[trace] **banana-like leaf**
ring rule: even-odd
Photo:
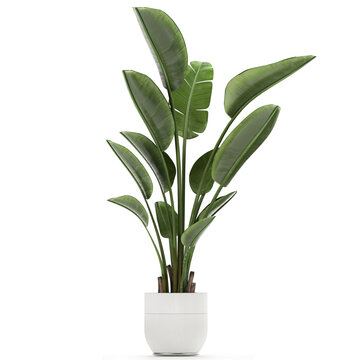
[[[138,111],[145,123],[156,144],[159,146],[162,151],[166,150],[169,146],[172,140],[174,133],[174,121],[168,103],[160,90],[152,80],[146,75],[133,71],[128,70],[123,72],[128,89],[134,103]]]
[[[162,201],[160,201],[155,203],[155,207],[157,219],[161,235],[165,238],[170,238],[172,233],[172,216],[176,216],[175,217],[176,230],[178,227],[178,216],[171,206]],[[171,222],[169,224],[169,217],[166,208],[167,205],[168,209],[168,210],[170,214],[170,220]]]
[[[153,185],[150,177],[148,173],[144,167],[134,154],[124,146],[120,145],[109,140],[106,140],[114,152],[129,172],[139,187],[142,193],[147,200],[151,197],[153,189]]]
[[[283,80],[301,68],[315,58],[315,56],[301,56],[299,57],[293,57],[275,63],[246,70],[233,78],[226,86],[225,95],[225,100],[224,104],[226,113],[232,118],[236,117],[243,108],[256,97],[279,82]]]
[[[145,226],[148,226],[149,221],[149,217],[147,212],[141,203],[135,198],[131,196],[127,195],[123,196],[121,196],[116,198],[112,198],[108,199],[108,201],[114,203],[123,207],[127,209],[137,216],[142,222]]]
[[[195,223],[185,230],[183,234],[181,236],[181,241],[184,246],[188,248],[195,246],[197,242],[201,235],[211,222],[214,220],[215,216],[211,216],[201,220]]]
[[[188,59],[186,47],[182,34],[172,19],[167,14],[160,10],[149,8],[136,8],[134,9],[146,40],[148,43],[157,65],[164,87],[167,88],[167,80],[170,86],[169,90],[174,91],[180,87],[183,81]]]
[[[274,126],[280,111],[279,107],[275,105],[267,105],[257,109],[248,116],[233,130],[220,147],[215,156],[212,167],[212,178],[223,187],[228,185],[237,172],[245,162],[256,150],[260,146],[270,133]]]
[[[191,188],[195,194],[201,194],[199,195],[205,194],[211,190],[213,185],[214,181],[211,175],[211,163],[204,177],[203,184],[200,190],[200,182],[203,175],[204,170],[212,153],[212,149],[199,158],[193,165],[189,175],[189,180]]]
[[[210,204],[201,212],[198,219],[200,220],[210,216],[214,215],[219,211],[236,195],[236,191],[234,191],[229,194],[220,197],[215,200],[211,207],[210,208]]]
[[[175,115],[177,127],[178,135],[184,137],[184,131],[185,133],[184,126],[184,115],[177,111],[175,111]],[[191,131],[188,127],[187,132],[187,139],[192,139],[197,137],[198,136],[195,132]]]
[[[139,133],[133,132],[128,132],[126,131],[121,133],[136,149],[146,161],[154,173],[159,182],[161,189],[165,192],[169,191],[173,183],[175,176],[176,169],[174,164],[169,156],[164,152],[162,153],[165,161],[165,166],[162,159],[159,148],[149,139],[145,136]],[[168,171],[170,183],[168,182],[167,175]]]
[[[193,61],[188,67],[185,76],[185,80],[179,89],[173,93],[174,108],[179,112],[177,119],[181,124],[180,128],[184,129],[186,127],[192,136],[192,132],[200,133],[204,132],[206,128],[208,119],[208,113],[205,109],[209,107],[212,89],[213,69],[210,63]]]

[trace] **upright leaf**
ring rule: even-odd
[[[205,109],[209,107],[212,89],[213,69],[210,63],[193,61],[187,68],[185,76],[185,80],[179,89],[173,93],[174,106],[178,112],[177,116],[178,124],[181,123],[180,128],[183,129],[187,128],[190,133],[192,139],[192,132],[201,133],[205,131],[208,119],[208,113]],[[182,137],[183,135],[184,129],[182,132]]]
[[[171,187],[173,183],[175,176],[175,166],[170,157],[164,152],[162,153],[165,161],[165,166],[160,151],[154,143],[149,139],[145,136],[139,133],[125,131],[121,133],[136,149],[142,156],[148,164],[154,173],[159,182],[161,188],[164,192],[168,191]],[[170,183],[168,182],[167,173],[168,171]]]
[[[149,131],[155,142],[163,151],[167,149],[171,142],[174,134],[174,121],[168,104],[161,91],[150,78],[143,74],[133,71],[128,70],[123,72],[127,86],[133,101],[138,111],[145,123]]]
[[[248,116],[233,130],[220,147],[215,156],[212,167],[212,176],[214,180],[222,186],[227,186],[237,172],[245,162],[256,150],[260,146],[270,133],[274,126],[280,111],[279,107],[275,105],[267,105],[257,109]]]
[[[200,190],[200,184],[202,176],[203,176],[204,170],[212,154],[212,149],[199,158],[194,164],[190,172],[189,177],[190,184],[191,188],[195,194],[205,194],[211,190],[214,182],[211,175],[211,163],[204,177],[203,183]]]
[[[200,220],[206,218],[206,217],[214,215],[220,210],[235,196],[236,192],[236,191],[228,194],[224,196],[217,198],[211,207],[210,208],[210,204],[201,212],[198,218]]]
[[[158,223],[161,235],[166,238],[170,238],[172,233],[172,216],[175,216],[175,220],[176,228],[177,230],[178,224],[178,216],[174,209],[169,205],[162,201],[160,201],[155,203],[156,216],[157,216]],[[168,211],[170,215],[170,222],[169,224],[169,220]],[[167,210],[166,208],[167,205]]]
[[[142,222],[145,226],[148,226],[149,221],[149,217],[147,212],[141,203],[135,198],[131,196],[127,195],[123,196],[121,196],[116,198],[112,198],[108,199],[108,201],[114,203],[123,207],[135,214]]]
[[[315,56],[301,56],[299,57],[293,57],[275,63],[246,70],[233,78],[226,86],[225,95],[225,102],[224,104],[226,113],[233,118],[250,102],[259,95],[276,84],[289,76],[315,58]]]
[[[153,185],[150,177],[148,173],[144,167],[134,154],[124,146],[120,145],[109,140],[106,140],[114,152],[129,172],[139,187],[142,193],[147,200],[151,197],[153,189]]]
[[[182,34],[172,19],[164,12],[158,9],[146,8],[136,8],[134,9],[142,29],[153,55],[159,70],[163,85],[167,89],[166,78],[169,83],[171,92],[177,90],[181,85],[183,81],[188,59],[186,47]]]
[[[214,219],[216,217],[212,216],[201,220],[195,223],[185,230],[183,234],[181,236],[181,241],[183,245],[189,248],[195,246],[197,242],[201,235],[208,226]]]

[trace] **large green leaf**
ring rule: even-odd
[[[183,234],[181,236],[181,241],[183,245],[189,248],[195,246],[198,240],[203,232],[212,221],[214,220],[215,216],[213,216],[201,220],[195,223],[185,230]]]
[[[155,203],[155,209],[161,235],[166,238],[170,238],[172,233],[172,216],[175,216],[175,220],[176,228],[177,230],[178,224],[178,216],[171,206],[162,201],[160,201]],[[170,222],[169,224],[169,220],[168,211],[170,215]],[[167,210],[166,208],[167,205]]]
[[[246,70],[233,78],[226,86],[225,95],[225,102],[224,104],[226,113],[232,118],[236,117],[241,110],[250,102],[259,95],[276,84],[289,76],[315,58],[315,56],[301,56],[299,57],[293,57],[275,63]]]
[[[195,194],[205,194],[211,190],[214,182],[211,175],[211,163],[204,177],[203,184],[200,190],[200,182],[204,172],[204,170],[212,153],[212,149],[199,158],[194,164],[190,172],[189,176],[189,180],[191,188]]]
[[[149,45],[159,70],[163,85],[167,88],[166,78],[169,83],[171,92],[177,90],[181,85],[183,81],[188,59],[186,47],[182,34],[172,19],[164,12],[158,9],[146,8],[134,8],[135,12],[143,31],[145,38]]]
[[[144,167],[134,154],[124,146],[120,145],[109,140],[106,140],[114,152],[129,172],[136,182],[145,198],[149,199],[151,197],[153,189],[153,185],[150,177],[148,173]]]
[[[206,127],[208,118],[208,113],[205,109],[209,107],[212,89],[213,69],[210,63],[193,61],[188,67],[185,76],[185,80],[179,89],[173,93],[174,106],[178,112],[177,117],[178,123],[181,122],[180,128],[183,129],[187,128],[191,136],[188,138],[192,138],[192,132],[203,133]]]
[[[174,133],[174,123],[171,111],[168,104],[161,91],[149,77],[143,74],[133,71],[128,70],[123,72],[130,94],[137,109],[155,142],[160,148],[162,150],[166,150],[171,143]]]
[[[206,218],[206,217],[214,215],[220,210],[235,196],[236,192],[237,191],[234,191],[224,196],[217,198],[211,207],[210,208],[210,204],[207,206],[205,208],[200,214],[198,218],[200,220]]]
[[[148,164],[153,171],[160,184],[161,188],[164,192],[168,191],[171,187],[173,183],[175,176],[176,169],[174,164],[169,156],[164,152],[162,154],[164,158],[164,162],[163,160],[159,148],[149,139],[145,136],[139,133],[133,132],[128,132],[126,131],[121,133],[136,149],[142,156]],[[167,177],[167,172],[168,170],[170,183],[168,182]]]
[[[127,195],[123,196],[122,196],[115,198],[111,198],[107,200],[111,202],[121,206],[127,209],[136,215],[142,222],[145,226],[148,226],[149,221],[149,217],[147,212],[141,203],[135,198],[131,196]]]
[[[267,105],[257,109],[248,116],[233,130],[220,147],[215,156],[212,167],[212,176],[214,180],[222,186],[227,186],[237,172],[245,162],[256,150],[260,146],[270,133],[274,126],[280,110],[279,106],[273,105]]]

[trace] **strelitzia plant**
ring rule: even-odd
[[[161,275],[158,279],[158,292],[195,292],[194,272],[190,271],[192,260],[199,238],[215,218],[216,214],[235,196],[236,190],[220,197],[221,191],[226,188],[242,166],[264,141],[272,131],[281,109],[276,105],[265,105],[255,110],[237,125],[227,137],[225,137],[232,124],[236,121],[244,108],[259,95],[295,72],[314,59],[314,56],[302,56],[290,58],[274,63],[249,69],[233,77],[226,86],[224,102],[225,112],[230,118],[212,149],[208,150],[193,164],[189,174],[190,186],[195,195],[191,212],[187,223],[185,214],[187,171],[187,142],[194,139],[205,131],[208,120],[208,110],[212,91],[213,69],[209,62],[193,61],[188,64],[188,55],[183,37],[173,20],[164,11],[148,8],[135,8],[135,13],[159,70],[166,97],[156,84],[147,75],[131,70],[123,71],[126,84],[133,102],[148,130],[152,140],[140,133],[125,131],[120,133],[133,146],[150,168],[158,184],[162,197],[161,201],[155,202],[155,215],[149,200],[153,192],[153,182],[147,170],[137,156],[127,148],[109,140],[107,142],[133,178],[140,190],[145,206],[133,196],[125,195],[108,200],[127,209],[137,216],[145,228],[155,250],[159,262]],[[165,151],[174,143],[176,157],[175,163]],[[217,187],[209,203],[202,208],[205,197],[213,189],[215,182]],[[169,241],[169,265],[163,246],[164,238]],[[148,228],[150,220],[155,237]]]

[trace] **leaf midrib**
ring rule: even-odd
[[[221,184],[221,186],[225,186],[226,183],[232,172],[236,167],[239,162],[243,159],[244,155],[259,137],[262,134],[266,127],[272,119],[273,117],[274,112],[276,111],[278,107],[275,107],[273,111],[271,113],[268,119],[257,134],[251,141],[242,153],[242,155],[237,159],[228,172],[228,173],[224,179]]]

